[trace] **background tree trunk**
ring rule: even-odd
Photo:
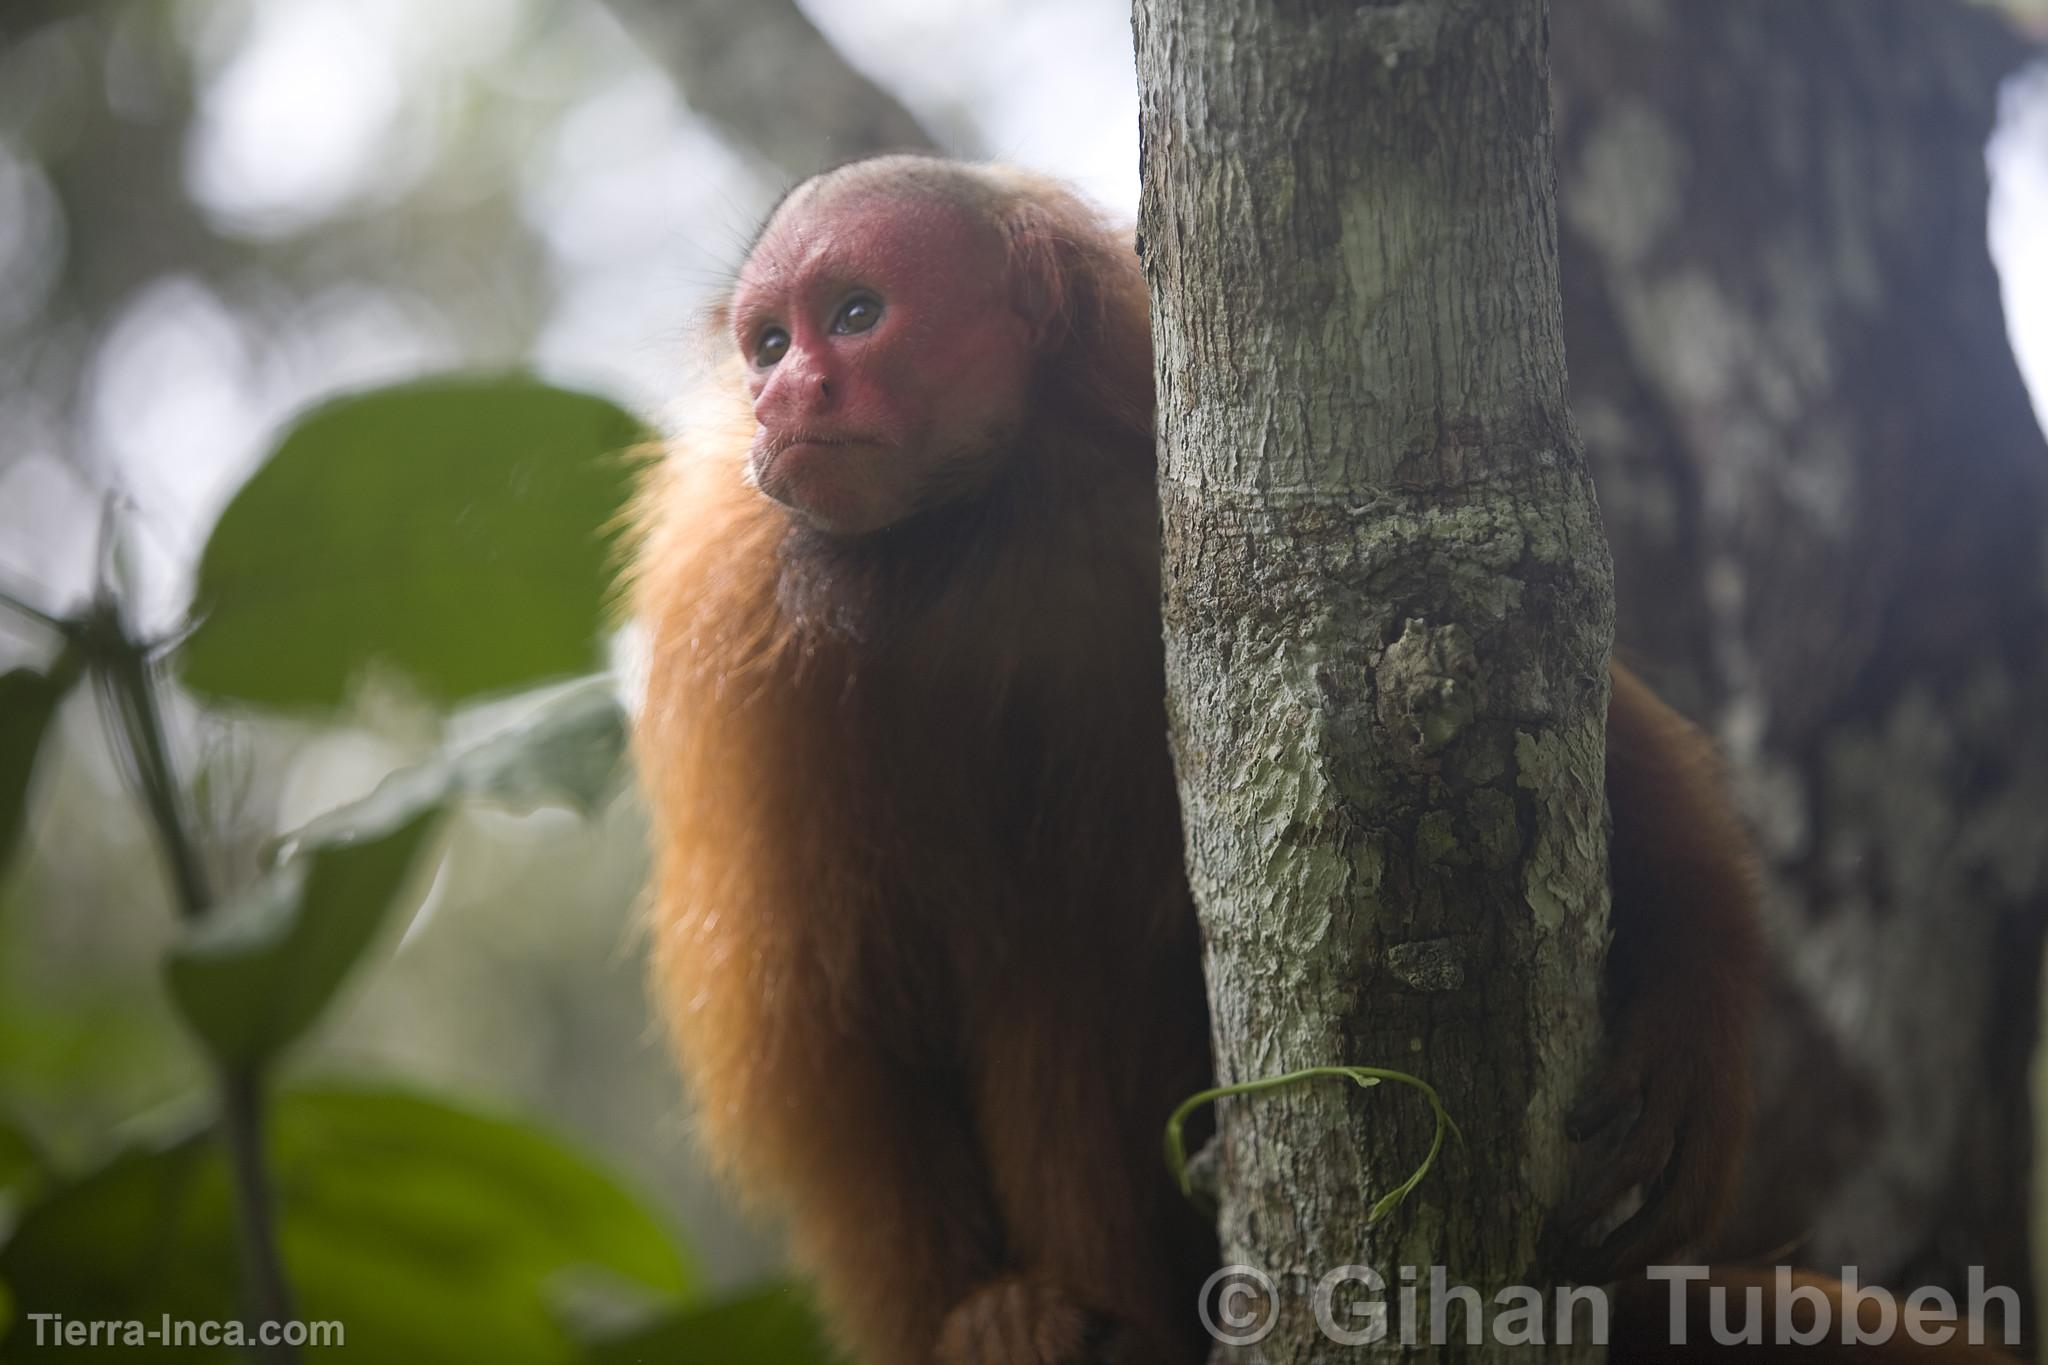
[[[1561,351],[1543,0],[1449,0],[1393,6],[1260,8],[1195,0],[1136,9],[1145,152],[1141,242],[1155,297],[1171,714],[1193,880],[1205,928],[1219,1070],[1227,1083],[1333,1061],[1412,1068],[1438,1084],[1468,1138],[1394,1216],[1368,1227],[1367,1209],[1412,1169],[1431,1136],[1428,1108],[1401,1090],[1317,1085],[1221,1106],[1224,1259],[1266,1268],[1278,1282],[1279,1328],[1253,1359],[1326,1359],[1309,1307],[1316,1277],[1349,1264],[1438,1266],[1481,1289],[1530,1279],[1539,1227],[1567,1173],[1563,1114],[1593,1042],[1606,897],[1600,779],[1611,605],[1608,555],[1566,401]]]
[[[1984,155],[1998,83],[2026,54],[1989,9],[1919,0],[1566,0],[1554,16],[1565,318],[1573,391],[1615,546],[1622,640],[1656,684],[1719,735],[1768,860],[1771,927],[1780,976],[1762,1046],[1762,1106],[1747,1198],[1723,1241],[1728,1256],[1754,1260],[1797,1240],[1796,1260],[1902,1283],[1962,1283],[1963,1266],[1985,1264],[1993,1281],[2025,1287],[2026,1064],[2033,1029],[2048,892],[2048,663],[2043,608],[2048,457],[2011,357],[1986,244]]]

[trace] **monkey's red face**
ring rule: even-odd
[[[750,452],[750,472],[762,491],[821,529],[847,535],[876,531],[979,488],[1010,449],[1024,409],[1032,363],[1032,327],[1013,304],[1002,242],[991,225],[967,209],[942,203],[813,186],[801,191],[777,213],[742,269],[732,302],[732,320],[759,429]]]

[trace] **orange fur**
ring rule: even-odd
[[[747,450],[756,430],[736,358],[700,404],[643,494],[633,603],[651,638],[651,678],[636,741],[657,849],[654,973],[714,1154],[790,1218],[794,1247],[848,1346],[875,1365],[1196,1360],[1206,1353],[1192,1299],[1215,1254],[1212,1234],[1169,1186],[1159,1159],[1160,1128],[1173,1103],[1209,1082],[1208,1022],[1164,718],[1148,300],[1129,244],[1057,185],[1014,173],[894,158],[837,173],[870,190],[902,184],[987,215],[1005,242],[1013,294],[1039,346],[1028,415],[989,486],[851,541],[824,536],[747,485]],[[1746,1045],[1759,962],[1746,850],[1702,738],[1619,667],[1609,722],[1616,931],[1610,987],[1613,1044],[1578,1119],[1608,1150],[1597,1179],[1559,1222],[1564,1252],[1598,1275],[1684,1248],[1708,1231],[1726,1198],[1747,1122]],[[1600,1211],[1638,1179],[1650,1188],[1645,1211],[1597,1246],[1590,1235]]]
[[[1562,1265],[1583,1280],[1597,1281],[1692,1250],[1717,1224],[1732,1193],[1749,1129],[1748,1051],[1764,967],[1752,864],[1745,836],[1722,790],[1718,761],[1706,739],[1628,670],[1615,664],[1608,720],[1606,779],[1613,824],[1610,854],[1614,935],[1608,966],[1608,1052],[1571,1119],[1576,1133],[1592,1139],[1585,1152],[1588,1175],[1556,1221],[1561,1241],[1582,1248],[1559,1255]],[[1594,1245],[1588,1244],[1602,1214],[1638,1183],[1650,1188],[1644,1209]]]

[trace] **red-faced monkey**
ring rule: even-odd
[[[725,359],[644,493],[632,599],[651,640],[651,677],[636,741],[657,847],[655,973],[714,1153],[788,1215],[795,1249],[843,1340],[869,1365],[1010,1365],[1203,1359],[1195,1296],[1216,1255],[1212,1231],[1170,1184],[1159,1153],[1162,1124],[1178,1100],[1210,1083],[1209,1029],[1164,713],[1148,296],[1130,241],[1065,188],[1017,171],[891,156],[811,179],[784,200],[756,241],[715,324]],[[1747,1126],[1746,1047],[1760,959],[1745,846],[1699,734],[1617,667],[1609,721],[1615,931],[1607,991],[1611,1042],[1576,1122],[1618,1140],[1620,1154],[1557,1224],[1596,1277],[1689,1247],[1709,1229],[1728,1193]],[[1587,1229],[1638,1184],[1646,1205],[1602,1242]]]

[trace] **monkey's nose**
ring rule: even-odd
[[[826,410],[833,402],[835,385],[829,375],[811,367],[793,367],[786,369],[779,367],[754,404],[756,417],[765,423],[806,417]]]

